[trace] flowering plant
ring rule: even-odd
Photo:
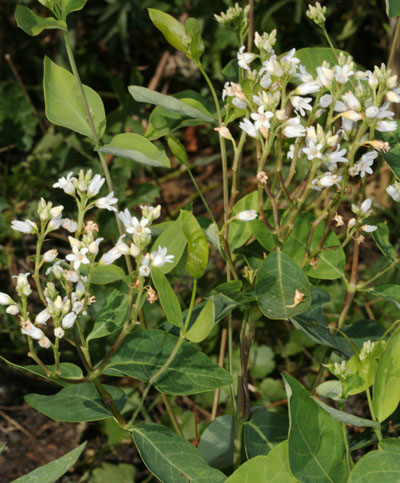
[[[13,220],[13,229],[38,238],[32,276],[42,305],[34,317],[29,297],[32,293],[29,272],[17,275],[16,295],[0,293],[0,303],[19,320],[22,334],[26,336],[34,366],[20,367],[65,386],[54,396],[27,395],[28,403],[51,418],[66,421],[96,421],[112,416],[122,429],[129,431],[145,465],[161,481],[226,481],[245,481],[263,476],[266,482],[280,475],[282,481],[363,481],[373,463],[387,471],[399,471],[399,442],[390,435],[398,403],[400,333],[394,320],[357,319],[366,297],[381,297],[398,307],[398,285],[374,283],[393,272],[400,260],[389,240],[387,224],[376,221],[381,201],[369,193],[368,181],[382,159],[399,175],[394,151],[398,126],[390,106],[400,101],[396,75],[384,64],[369,71],[361,69],[349,54],[334,49],[325,27],[326,9],[317,2],[306,14],[321,29],[331,48],[294,49],[282,54],[274,50],[278,33],[252,33],[251,8],[236,5],[215,18],[235,34],[239,43],[234,72],[219,95],[201,63],[204,48],[199,22],[189,17],[184,24],[162,11],[150,9],[150,18],[171,45],[185,54],[203,75],[215,103],[214,111],[200,95],[167,96],[138,85],[127,88],[135,101],[155,104],[146,134],[121,133],[102,143],[107,121],[99,94],[81,83],[67,35],[66,17],[86,4],[84,0],[41,1],[55,16],[41,19],[24,5],[17,8],[16,21],[28,34],[36,35],[46,28],[62,29],[72,73],[44,58],[44,91],[48,120],[89,137],[98,156],[104,177],[90,171],[70,172],[52,185],[74,199],[78,209],[74,219],[63,218],[63,208],[41,199],[37,209],[38,220]],[[198,220],[191,211],[182,210],[177,220],[153,224],[161,216],[161,206],[142,206],[140,219],[127,208],[120,212],[104,155],[111,154],[151,167],[171,167],[168,155],[149,140],[165,137],[171,154],[185,166],[210,218]],[[272,326],[271,321],[288,321],[309,343],[320,346],[317,373],[307,389],[291,375],[283,373],[289,414],[272,413],[257,403],[257,391],[248,379],[258,329]],[[193,177],[185,148],[173,134],[179,119],[199,124],[209,123],[219,135],[224,214],[218,221]],[[185,438],[168,396],[199,394],[214,390],[210,424],[195,448]],[[161,394],[174,430],[153,422],[137,423],[153,385]],[[120,236],[111,250],[102,251],[101,226],[86,217],[94,208],[114,212]],[[126,406],[126,395],[120,387],[104,385],[104,375],[137,379],[147,383],[135,407]],[[225,280],[204,293],[198,283],[208,272],[210,251],[223,264]],[[185,311],[171,284],[171,276],[180,265],[191,285],[191,298]],[[374,272],[360,268],[360,252],[373,240],[386,259]],[[69,232],[67,254],[61,257],[54,248],[41,252],[47,236],[57,229]],[[216,333],[221,333],[220,364],[195,347]],[[350,396],[365,394],[370,415],[362,419],[346,409]],[[90,324],[96,284],[114,287]],[[149,322],[144,309],[145,302],[159,302],[166,320],[158,326]],[[60,348],[64,342],[76,348],[81,366],[61,361]],[[351,438],[346,425],[371,429],[369,441]],[[94,359],[90,341],[107,338],[113,342]],[[354,463],[352,451],[377,442],[380,447]],[[344,296],[340,307],[332,300],[335,314],[328,314],[325,308],[338,285]],[[219,417],[221,388],[228,387],[228,413]],[[394,201],[400,200],[400,184],[396,181],[385,190]],[[44,363],[37,346],[53,351],[53,364]],[[251,189],[242,197],[246,179],[240,174],[244,167],[251,172]],[[61,110],[57,98],[67,96],[71,110]],[[108,194],[98,197],[106,181]],[[247,166],[244,159],[248,152],[252,153]]]

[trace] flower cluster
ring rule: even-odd
[[[99,266],[111,264],[123,255],[134,257],[137,263],[137,274],[139,278],[149,276],[152,266],[160,267],[173,261],[174,256],[167,253],[167,248],[161,246],[149,253],[147,248],[151,242],[150,224],[160,216],[161,207],[142,206],[142,216],[140,220],[130,214],[128,210],[117,213],[126,231],[112,248],[99,257],[100,247],[103,238],[98,236],[99,227],[91,220],[84,222],[86,213],[94,207],[116,212],[117,200],[112,192],[105,197],[96,198],[105,181],[99,174],[93,175],[90,170],[74,177],[72,172],[58,180],[53,187],[62,189],[65,193],[75,198],[78,208],[77,220],[62,218],[63,206],[55,206],[41,198],[37,211],[39,222],[12,220],[12,228],[23,233],[36,235],[38,247],[33,278],[45,308],[33,319],[28,310],[28,297],[33,293],[29,280],[30,273],[21,273],[16,277],[16,290],[19,300],[15,300],[5,293],[0,293],[0,305],[6,306],[6,312],[12,315],[19,315],[22,334],[38,341],[41,348],[58,347],[58,340],[65,336],[65,331],[73,327],[80,317],[87,314],[87,307],[96,301],[90,292],[91,278],[94,269]],[[48,233],[61,227],[75,236],[67,236],[71,251],[64,258],[60,258],[57,249],[46,250],[41,256],[42,245]],[[55,339],[54,343],[46,336],[41,327],[46,326],[51,319]],[[48,280],[43,288],[39,277],[39,272],[45,264]]]

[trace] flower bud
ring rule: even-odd
[[[46,325],[47,322],[51,316],[47,308],[43,310],[36,316],[35,321],[35,323],[40,324]]]
[[[52,249],[47,251],[43,254],[43,261],[46,262],[50,262],[50,263],[54,261],[58,254],[58,252],[56,249]]]
[[[61,328],[63,327],[58,327],[54,329],[54,336],[57,338],[61,339],[65,335],[65,331]]]
[[[39,339],[38,343],[40,347],[47,349],[51,347],[51,341],[46,337],[41,337],[43,338]]]
[[[62,326],[64,329],[68,329],[72,327],[74,324],[76,320],[77,316],[72,312],[69,313],[63,317],[62,322]]]
[[[7,313],[11,315],[17,315],[19,312],[19,307],[16,305],[9,305],[6,310]]]
[[[63,308],[63,303],[62,299],[60,295],[58,295],[55,300],[53,305],[55,310],[58,312],[61,312]]]
[[[8,305],[13,304],[13,300],[8,294],[1,292],[0,293],[0,305]]]

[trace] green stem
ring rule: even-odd
[[[36,247],[35,260],[35,264],[33,278],[38,291],[39,296],[43,304],[47,307],[47,305],[43,292],[40,280],[39,272],[41,264],[40,261],[42,243],[43,245],[44,235],[39,233]]]
[[[162,393],[161,394],[164,404],[166,408],[171,421],[177,434],[183,438],[184,436],[178,422],[168,398],[166,394]]]
[[[104,387],[98,378],[99,377],[92,377],[92,380],[95,385],[98,392],[101,397],[103,402],[106,407],[114,417],[119,424],[122,429],[125,429],[127,423],[116,406],[114,401],[112,397]]]
[[[27,355],[37,363],[40,367],[44,369],[46,374],[49,376],[53,376],[53,374],[50,370],[40,359],[37,355],[33,345],[33,341],[32,341],[31,337],[27,336],[29,348],[29,351]]]
[[[374,411],[372,401],[369,385],[365,384],[365,387],[367,398],[368,403],[371,415],[373,421],[377,421]],[[383,440],[382,439],[382,435],[380,427],[379,428],[375,428],[374,426],[374,431],[379,441]]]

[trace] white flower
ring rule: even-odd
[[[101,242],[105,238],[100,238],[102,237],[98,238],[92,242],[90,244],[88,247],[88,251],[92,254],[97,255],[99,250],[99,246]]]
[[[16,291],[17,289],[18,295],[19,294],[26,297],[30,295],[32,292],[32,290],[27,279],[30,274],[31,273],[21,273],[16,276],[13,276],[13,278],[17,278]]]
[[[355,95],[350,91],[347,92],[347,93],[342,96],[342,98],[348,109],[357,111],[361,109],[361,105],[359,101]]]
[[[53,231],[58,229],[63,223],[62,213],[61,213],[55,217],[53,217],[50,221],[48,225],[48,231]]]
[[[118,199],[114,197],[114,192],[112,191],[105,197],[104,197],[97,199],[95,203],[96,207],[100,208],[101,209],[107,209],[108,211],[112,211],[116,212],[118,210],[117,209],[114,205],[118,203]]]
[[[150,255],[150,258],[152,266],[157,267],[161,267],[166,263],[172,263],[174,258],[174,255],[168,255],[167,252],[167,248],[165,247],[158,246],[158,247],[157,251],[153,251]]]
[[[280,58],[280,63],[281,65],[288,73],[293,74],[296,72],[297,66],[300,62],[299,58],[294,57],[296,50],[295,48],[292,48],[288,53]]]
[[[257,218],[258,215],[257,214],[256,210],[252,209],[250,210],[245,210],[238,213],[235,218],[241,221],[247,222],[245,221],[251,221]]]
[[[98,174],[96,174],[91,181],[87,190],[88,197],[92,197],[97,195],[105,181],[105,178],[102,177]]]
[[[71,312],[70,312],[62,318],[62,326],[64,329],[68,329],[72,327],[74,324],[76,320],[77,316],[75,313]]]
[[[19,307],[16,305],[9,305],[6,310],[7,313],[13,315],[17,315],[19,312]]]
[[[322,108],[326,108],[330,106],[332,102],[333,99],[331,95],[329,94],[324,94],[320,99],[319,104]]]
[[[116,260],[121,257],[122,253],[115,247],[114,247],[107,252],[103,254],[100,260],[100,264],[107,265],[111,264]]]
[[[16,231],[18,231],[24,233],[37,233],[37,227],[36,223],[30,220],[26,219],[25,221],[13,220],[11,223],[11,228]]]
[[[378,116],[379,112],[379,108],[375,106],[369,106],[365,111],[365,115],[369,118],[374,118]]]
[[[274,54],[267,60],[263,62],[263,66],[266,72],[267,72],[271,75],[277,77],[281,77],[284,73],[276,55]],[[260,73],[264,71],[261,69]]]
[[[9,305],[14,303],[13,299],[7,294],[2,292],[0,292],[0,305]]]
[[[258,134],[258,130],[255,126],[249,119],[245,118],[244,118],[242,122],[239,123],[239,127],[250,136],[256,138]]]
[[[38,344],[43,348],[47,349],[51,347],[51,341],[45,336],[40,339],[39,338]]]
[[[145,277],[150,275],[150,270],[149,263],[150,261],[149,254],[147,254],[142,258],[142,262],[140,267],[139,268],[139,274],[141,277]]]
[[[312,81],[310,82],[306,82],[302,84],[299,85],[294,91],[296,94],[305,95],[317,92],[320,90],[320,86],[316,81]]]
[[[385,119],[387,118],[392,119],[394,115],[394,112],[389,110],[388,111],[389,104],[390,103],[386,102],[379,108],[379,112],[377,116],[380,119]]]
[[[400,96],[398,92],[396,92],[398,89],[394,90],[392,90],[388,92],[387,91],[386,97],[387,101],[393,103],[399,103],[400,101]]]
[[[64,275],[64,269],[61,265],[61,260],[60,260],[56,262],[45,271],[46,275],[48,275],[51,273],[53,273],[56,278],[59,279]]]
[[[378,226],[370,225],[364,224],[366,225],[362,225],[361,228],[364,231],[368,233],[370,233],[376,230]]]
[[[368,198],[364,200],[360,206],[360,213],[362,214],[366,214],[371,207],[372,201],[372,200]]]
[[[338,65],[334,66],[335,74],[335,78],[337,82],[341,84],[345,84],[354,73],[354,71],[350,69],[352,68],[350,64],[346,64],[342,66]]]
[[[240,109],[246,109],[247,107],[247,102],[236,97],[235,96],[232,100],[232,104],[239,108]]]
[[[72,247],[72,251],[73,253],[67,255],[66,258],[68,261],[73,262],[73,264],[74,270],[78,270],[81,264],[89,264],[90,262],[86,255],[88,252],[88,248],[84,247],[80,249],[77,245],[73,245]]]
[[[291,102],[296,111],[299,111],[301,116],[305,116],[306,112],[304,111],[308,110],[311,111],[312,109],[312,105],[311,107],[310,102],[313,101],[311,97],[304,98],[300,96],[295,96],[291,98]]]
[[[79,275],[73,270],[66,270],[64,274],[64,276],[65,280],[66,280],[73,283],[77,283],[79,280]]]
[[[260,86],[264,89],[266,89],[270,87],[272,83],[272,80],[270,74],[266,72],[266,73],[263,74],[260,80]]]
[[[47,321],[50,319],[51,315],[49,312],[50,311],[46,308],[40,312],[35,318],[35,323],[40,324],[46,325]]]
[[[58,327],[54,329],[54,336],[57,338],[61,339],[65,335],[65,331],[61,328],[63,327]]]
[[[313,82],[314,79],[312,75],[308,73],[304,65],[300,65],[299,68],[299,72],[294,75],[294,77],[304,83]]]
[[[348,110],[343,113],[343,118],[347,119],[354,122],[358,121],[362,119],[362,114],[357,112],[353,110]]]
[[[340,150],[340,145],[338,145],[335,151],[326,154],[326,158],[325,161],[331,163],[335,163],[339,162],[346,163],[348,162],[348,159],[343,156],[346,154],[347,150],[345,149]]]
[[[36,340],[42,339],[45,335],[41,329],[36,327],[32,324],[30,320],[21,320],[20,327],[21,325],[21,333],[25,335],[27,335]]]
[[[215,132],[216,130],[222,138],[230,140],[233,140],[233,138],[229,129],[223,123],[220,127],[214,128]]]
[[[67,218],[65,219],[64,219],[62,223],[62,227],[71,233],[72,233],[76,232],[77,228],[77,222],[73,220]]]
[[[251,114],[251,118],[255,121],[254,124],[256,130],[258,130],[262,128],[269,129],[270,127],[269,119],[273,117],[273,113],[270,111],[264,112],[264,106],[260,106],[257,113],[253,113]]]
[[[317,74],[317,80],[322,86],[327,88],[330,89],[332,85],[334,74],[333,70],[323,65],[323,66],[318,67],[316,68]]]
[[[239,50],[237,54],[238,65],[242,68],[246,70],[250,69],[249,65],[255,58],[255,54],[251,53],[244,52],[245,48],[244,44]]]
[[[373,164],[374,160],[378,155],[379,154],[375,151],[371,151],[366,153],[361,157],[360,161],[357,162],[355,166],[358,169],[360,177],[362,178],[364,177],[366,173],[371,174],[373,173],[371,167]]]
[[[324,146],[320,143],[318,143],[318,144],[313,141],[309,140],[307,143],[307,147],[302,149],[303,153],[307,155],[308,160],[318,159],[322,159],[323,157],[323,153],[322,155],[321,150]]]
[[[336,184],[339,188],[339,182],[342,181],[342,176],[340,176],[330,173],[332,172],[327,172],[326,174],[319,178],[313,179],[312,184],[314,190],[320,191],[324,188],[330,187]]]
[[[161,205],[157,205],[156,207],[144,205],[139,205],[142,210],[142,217],[148,219],[150,223],[151,222],[159,218],[159,217],[161,213]]]
[[[301,137],[305,136],[306,132],[306,131],[303,125],[301,124],[300,117],[294,117],[296,118],[291,118],[286,122],[286,126],[284,127],[283,132],[284,136],[289,137],[287,138],[296,137]]]
[[[120,212],[118,215],[121,220],[125,226],[127,232],[133,234],[138,233],[142,233],[150,234],[151,230],[145,226],[148,226],[149,220],[143,217],[140,221],[134,216],[131,216],[128,209],[125,209],[124,212]]]
[[[67,194],[71,195],[75,193],[75,189],[73,181],[77,179],[72,177],[73,173],[71,171],[67,176],[66,178],[64,177],[59,178],[57,182],[53,184],[53,187],[63,189],[63,191]]]
[[[395,201],[400,201],[400,182],[395,182],[395,184],[391,185],[386,188],[386,191],[391,198]]]
[[[52,249],[47,251],[43,254],[43,261],[46,262],[53,262],[56,258],[58,254],[58,252],[56,249]]]
[[[379,121],[376,125],[376,129],[381,132],[389,132],[396,131],[397,129],[397,122],[395,121],[386,120],[382,121]]]
[[[141,251],[139,247],[138,247],[133,243],[131,243],[130,248],[130,253],[135,259],[141,252]]]

